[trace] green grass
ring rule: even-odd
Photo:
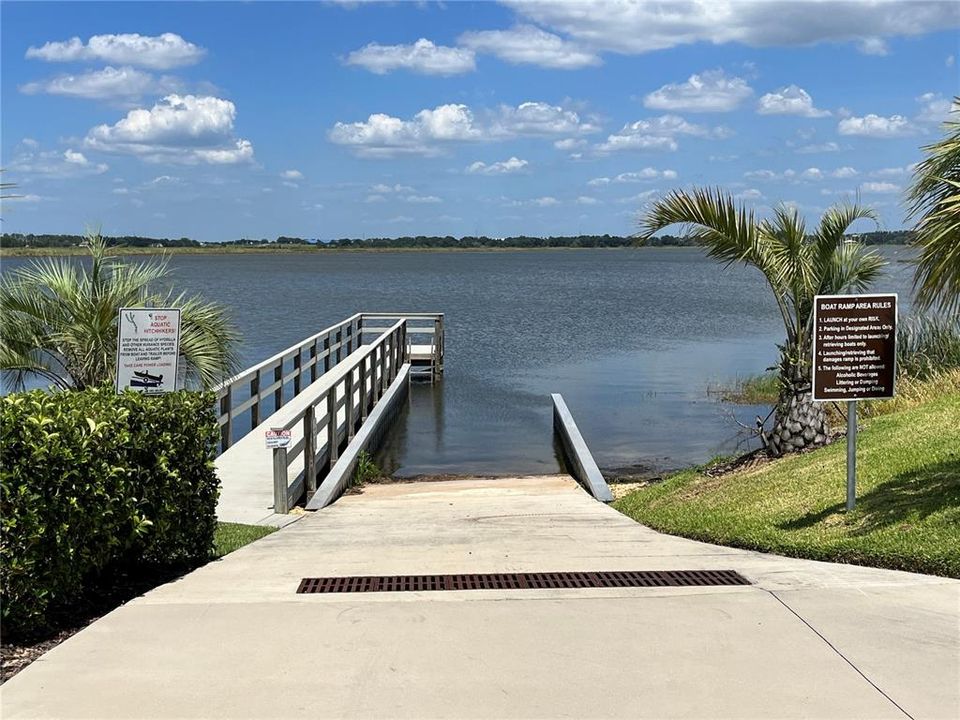
[[[779,382],[777,372],[769,371],[762,374],[744,377],[739,377],[731,384],[708,388],[708,394],[720,396],[720,401],[750,405],[773,404],[777,402],[779,391]]]
[[[277,528],[232,523],[218,522],[215,536],[215,546],[214,555],[218,558],[236,550],[275,531]]]
[[[850,515],[845,512],[846,446],[844,440],[814,452],[793,456],[714,479],[692,469],[676,474],[663,483],[636,491],[615,503],[614,508],[657,530],[715,543],[805,558],[867,565],[960,577],[960,393],[945,392],[935,400],[871,419],[859,433],[857,507]]]

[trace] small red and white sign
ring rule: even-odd
[[[285,448],[290,445],[292,437],[292,430],[286,429],[275,428],[266,431],[264,436],[267,449]]]

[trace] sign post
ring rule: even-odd
[[[847,511],[854,510],[856,494],[856,445],[857,431],[856,402],[863,399],[888,399],[894,397],[896,376],[897,294],[878,295],[819,295],[814,298],[812,383],[814,401],[847,401]]]
[[[119,312],[116,369],[116,392],[131,390],[145,394],[159,394],[176,390],[180,339],[180,308],[121,308]]]

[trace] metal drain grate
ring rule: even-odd
[[[513,589],[561,589],[584,588],[729,586],[752,584],[745,578],[733,570],[680,570],[676,571],[619,571],[597,572],[513,573],[438,575],[416,575],[304,578],[297,589],[299,593],[411,592],[456,590]]]

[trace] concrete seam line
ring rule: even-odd
[[[829,647],[852,668],[867,682],[910,720],[915,720],[915,718],[885,692],[875,683],[820,632],[773,591],[765,590],[785,608],[805,625],[813,632]]]

